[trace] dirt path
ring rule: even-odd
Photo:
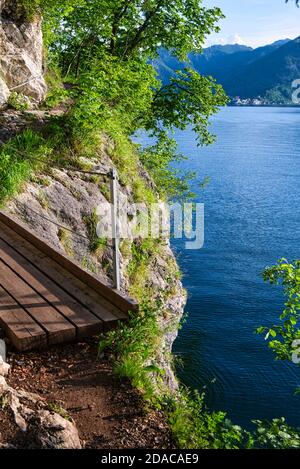
[[[136,391],[132,390],[128,383],[122,382],[114,376],[111,366],[107,360],[97,358],[97,341],[90,341],[77,344],[54,347],[46,351],[22,354],[9,354],[8,358],[12,368],[8,382],[13,387],[36,393],[44,397],[54,411],[61,412],[63,408],[76,423],[83,447],[88,448],[106,449],[113,448],[160,448],[164,449],[173,447],[171,436],[164,417],[160,412],[155,411],[146,413],[141,399]],[[8,417],[0,410],[0,423],[2,436],[7,433],[7,441],[12,441],[14,435],[9,435],[11,428]]]
[[[3,110],[0,111],[0,146],[18,134],[26,129],[31,129],[34,131],[40,131],[51,116],[60,116],[66,113],[69,108],[67,103],[50,110],[35,110],[19,111],[11,109]]]

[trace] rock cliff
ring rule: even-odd
[[[26,224],[50,244],[75,259],[85,268],[100,276],[107,283],[112,283],[112,249],[109,241],[99,245],[96,251],[90,247],[95,240],[95,210],[99,204],[109,202],[109,182],[94,175],[53,167],[36,173],[6,205],[5,209]],[[12,93],[17,93],[23,96],[32,107],[36,107],[44,100],[47,90],[44,76],[43,55],[43,42],[41,20],[37,18],[29,21],[22,8],[17,8],[17,0],[0,0],[0,109],[6,106]],[[177,390],[178,384],[173,369],[172,348],[178,332],[178,326],[184,310],[186,295],[179,278],[177,265],[168,238],[160,242],[159,247],[149,262],[145,276],[145,286],[162,307],[157,313],[157,320],[160,331],[157,349],[149,364],[154,363],[163,373],[153,372],[153,379],[160,387],[162,382],[165,387],[172,392]],[[0,398],[9,399],[15,420],[30,430],[38,447],[47,448],[51,447],[76,448],[81,446],[77,431],[73,424],[54,412],[49,412],[42,399],[10,387],[3,376],[0,385]],[[0,145],[26,130],[42,131],[50,116],[55,116],[55,112],[46,112],[40,109],[27,112],[8,109],[1,112],[0,121]],[[113,158],[110,150],[114,143],[103,134],[102,145],[94,159],[90,158],[78,162],[95,172],[106,173],[113,168],[118,166],[117,158]],[[134,224],[128,238],[121,243],[121,258],[122,290],[131,295],[131,284],[128,269],[133,257],[133,243],[138,241],[134,240]],[[118,187],[120,195],[126,197],[132,205],[127,215],[128,219],[134,218],[136,214],[132,208],[134,200],[134,181],[126,183],[120,182]],[[138,176],[145,182],[145,186],[156,193],[154,184],[147,172],[138,164]],[[3,361],[2,370],[9,372]],[[36,408],[34,413],[32,407]]]
[[[11,92],[19,93],[30,99],[32,104],[40,103],[44,99],[47,89],[44,78],[43,63],[43,42],[41,24],[41,20],[37,18],[31,21],[28,21],[22,9],[16,9],[16,0],[0,0],[0,106],[4,106],[9,98]]]
[[[99,204],[109,202],[109,181],[100,180],[94,175],[83,174],[63,169],[53,169],[50,174],[39,175],[31,182],[27,184],[26,189],[7,205],[7,210],[57,249],[72,257],[85,268],[95,273],[105,282],[112,285],[112,250],[109,240],[95,252],[91,250],[92,236],[91,229],[95,231],[95,212]],[[172,354],[172,347],[178,333],[178,325],[182,317],[186,300],[186,293],[177,274],[178,270],[177,263],[167,238],[161,242],[160,248],[153,258],[148,267],[146,285],[151,291],[151,296],[158,299],[162,303],[163,307],[157,318],[162,333],[160,344],[155,359],[157,366],[164,370],[163,380],[168,389],[173,390],[177,389],[177,381],[173,371]],[[127,271],[132,257],[131,249],[134,238],[135,223],[129,226],[128,238],[121,241],[121,264],[122,288],[124,292],[131,294],[131,286]],[[102,173],[108,173],[115,165],[108,153],[109,147],[108,141],[104,138],[100,157],[94,159],[92,170]],[[132,187],[119,184],[120,199],[125,196],[131,203],[133,199]],[[135,218],[133,204],[129,208],[128,218]],[[145,174],[145,170],[141,167],[141,174],[149,182],[149,176]]]

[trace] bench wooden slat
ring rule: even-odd
[[[24,309],[19,306],[7,292],[0,287],[0,324],[15,347],[19,350],[23,351],[32,348],[39,348],[47,346],[47,336],[45,332],[29,315]]]
[[[0,281],[1,287],[7,291],[19,305],[21,305],[38,324],[47,332],[49,344],[55,344],[75,339],[76,335],[75,327],[60,314],[39,295],[0,260]]]
[[[77,338],[82,338],[89,335],[93,335],[99,333],[103,328],[103,323],[83,306],[75,300],[34,266],[0,238],[0,259],[24,280],[53,306],[77,328]]]
[[[84,283],[93,289],[112,304],[127,314],[129,310],[138,311],[138,304],[121,292],[114,289],[109,285],[102,282],[93,274],[85,270],[73,260],[71,260],[64,254],[48,244],[41,238],[34,233],[28,228],[8,214],[0,211],[0,221],[29,242],[63,267],[70,272],[76,277],[80,278]]]
[[[113,305],[108,302],[92,289],[56,262],[40,251],[26,240],[22,238],[7,226],[0,222],[0,237],[11,246],[19,253],[46,275],[53,281],[58,284],[78,301],[104,322],[109,327],[113,326],[120,319],[124,320],[129,317]]]

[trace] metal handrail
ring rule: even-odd
[[[119,242],[120,244],[119,235],[118,208],[119,204],[118,197],[118,175],[116,169],[112,168],[109,172],[105,173],[100,171],[84,170],[79,169],[65,166],[61,166],[56,163],[55,167],[62,170],[94,175],[109,177],[110,179],[110,192],[112,211],[112,237],[113,259],[113,270],[114,288],[120,291],[121,287],[120,263],[120,259]],[[24,152],[18,150],[14,150],[20,155],[27,158],[29,155]],[[37,159],[44,163],[48,163],[43,159]],[[0,140],[0,144],[6,144],[1,139]],[[49,219],[50,222],[54,223],[53,221]]]
[[[112,235],[113,263],[114,286],[118,291],[121,287],[120,264],[119,238],[119,216],[118,212],[119,208],[118,206],[119,202],[118,193],[118,175],[116,169],[113,168],[109,174],[110,180],[111,206]]]

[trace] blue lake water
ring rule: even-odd
[[[181,165],[187,169],[196,171],[200,179],[207,175],[211,177],[210,185],[203,190],[195,186],[197,200],[205,203],[205,246],[199,251],[185,250],[183,241],[173,242],[184,277],[183,283],[189,294],[187,309],[189,316],[174,346],[174,350],[184,361],[178,372],[184,383],[198,389],[207,388],[207,403],[211,409],[223,410],[237,423],[249,426],[252,419],[268,419],[284,415],[291,425],[300,425],[300,396],[296,397],[292,393],[300,383],[300,368],[290,363],[275,362],[272,352],[268,350],[263,338],[254,334],[255,328],[261,325],[271,325],[282,311],[284,300],[281,289],[263,283],[261,273],[267,265],[273,265],[281,256],[290,259],[300,258],[299,240],[300,228],[300,110],[293,108],[228,108],[222,110],[213,120],[213,129],[218,137],[217,143],[208,148],[198,148],[192,131],[176,132],[179,148],[190,158]]]

